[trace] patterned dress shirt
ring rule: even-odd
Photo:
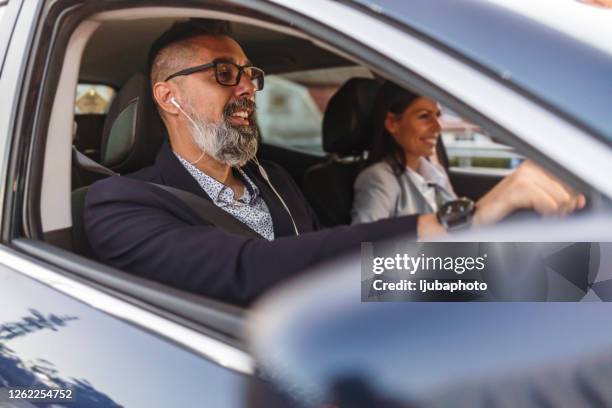
[[[260,193],[258,188],[241,169],[234,170],[237,177],[238,176],[246,187],[242,196],[236,200],[232,189],[216,180],[200,170],[180,156],[175,152],[177,158],[185,168],[194,178],[211,199],[215,205],[227,212],[248,226],[266,239],[270,241],[274,239],[274,233],[272,219],[268,208]]]

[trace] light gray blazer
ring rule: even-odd
[[[381,161],[366,168],[359,174],[354,184],[354,200],[351,212],[352,224],[371,222],[381,219],[413,214],[423,214],[435,212],[433,208],[411,178],[408,169],[398,177],[393,172],[391,166],[385,161]],[[443,168],[422,158],[419,164],[419,172],[426,182],[436,184],[439,196],[443,203],[457,198]]]

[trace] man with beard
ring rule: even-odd
[[[150,59],[152,91],[158,110],[168,132],[169,142],[162,147],[155,164],[127,177],[112,177],[94,184],[87,195],[84,214],[85,228],[91,248],[101,261],[132,273],[188,291],[245,306],[270,286],[310,266],[348,251],[359,251],[361,242],[382,240],[407,235],[425,237],[446,232],[434,215],[401,217],[373,223],[319,230],[316,218],[296,185],[280,167],[269,163],[259,164],[256,159],[258,132],[255,117],[255,92],[263,87],[263,71],[252,66],[240,46],[224,32],[213,32],[199,24],[187,22],[176,24],[160,37],[153,46]],[[526,165],[513,173],[478,202],[472,224],[492,224],[518,208],[535,208],[541,212],[567,212],[583,204],[583,197],[572,196],[557,182],[532,165]],[[214,225],[172,194],[151,183],[172,187],[199,195],[227,213],[250,233],[234,233]]]

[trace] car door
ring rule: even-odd
[[[222,343],[217,357],[226,364],[227,368],[198,353],[181,346],[175,341],[155,334],[154,330],[171,330],[177,336],[206,345],[207,354],[216,347],[210,340],[156,315],[104,293],[57,275],[19,254],[1,249],[0,284],[2,295],[2,306],[0,310],[0,405],[19,402],[8,398],[8,389],[32,389],[57,388],[71,391],[70,398],[56,400],[57,406],[118,407],[214,406],[219,407],[242,407],[246,401],[244,392],[250,378],[233,365],[231,354],[223,351]],[[147,319],[152,330],[144,330],[130,323]],[[26,269],[37,276],[36,281],[22,273]],[[76,299],[67,293],[79,293]]]
[[[182,393],[184,398],[173,402],[163,398],[164,406],[188,406],[192,405],[231,406],[239,400],[216,394],[240,394],[246,384],[243,376],[253,372],[252,362],[242,348],[195,318],[211,308],[199,300],[180,304],[169,288],[145,284],[133,276],[126,276],[35,239],[28,223],[31,214],[22,212],[23,201],[15,199],[3,203],[3,218],[2,243],[2,291],[8,300],[1,316],[12,337],[5,342],[8,367],[18,366],[40,360],[61,375],[58,380],[69,382],[72,376],[117,405],[156,406],[150,399],[138,402],[130,390],[142,398],[149,391],[152,395]],[[19,132],[20,118],[27,115],[33,121],[50,113],[27,98],[36,98],[40,83],[23,83],[24,74],[44,69],[28,60],[32,55],[48,46],[47,37],[34,38],[43,2],[24,2],[9,52],[10,70],[5,68],[2,73],[2,110],[0,117],[1,144],[0,149],[1,182],[7,195],[23,199],[22,180],[31,175],[24,171],[24,162],[6,160],[26,155],[18,140],[30,136],[30,132]],[[270,14],[302,27],[317,38],[327,39],[342,51],[354,53],[390,76],[406,73],[406,66],[394,64],[384,66],[384,60],[371,53],[371,47],[351,43],[351,38],[371,34],[352,29],[370,25],[356,24],[346,29],[351,35],[344,37],[327,30],[317,19],[331,17],[319,14],[318,6],[343,8],[338,4],[323,2],[298,2],[287,7],[309,8],[298,12],[312,14],[312,20],[300,19],[300,13],[288,14],[281,7],[272,7]],[[406,38],[399,35],[393,47],[405,45]],[[156,296],[160,304],[152,305],[144,296]],[[345,23],[338,19],[324,21],[330,25]],[[28,372],[15,376],[25,382]],[[392,56],[394,49],[384,49],[388,44],[380,48]],[[271,5],[262,2],[259,6],[265,11]],[[374,20],[362,19],[357,22],[375,24]],[[28,193],[40,194],[40,185]],[[31,150],[45,149],[42,142]],[[435,67],[441,56],[429,62]],[[32,163],[33,171],[43,163]],[[339,38],[349,42],[341,47]],[[210,395],[218,398],[208,404]],[[40,321],[41,329],[32,322]],[[191,320],[185,317],[192,310]],[[51,199],[45,204],[56,205]],[[433,89],[448,99],[439,89]],[[357,18],[349,12],[346,17]],[[456,68],[459,75],[466,72]],[[49,328],[48,320],[56,330]],[[16,380],[9,385],[19,385]],[[28,209],[40,212],[40,208]]]

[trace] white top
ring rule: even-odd
[[[371,222],[381,219],[414,214],[423,214],[436,212],[440,204],[457,198],[451,186],[445,171],[442,167],[421,157],[416,171],[408,168],[398,177],[394,174],[390,164],[385,161],[378,162],[364,169],[358,176],[354,184],[354,199],[351,214],[353,224]]]
[[[441,188],[445,191],[452,192],[453,196],[455,194],[443,168],[423,158],[420,158],[419,165],[416,172],[407,166],[406,169],[406,174],[430,206],[433,212],[437,211],[439,207],[439,204],[436,199],[436,190]]]

